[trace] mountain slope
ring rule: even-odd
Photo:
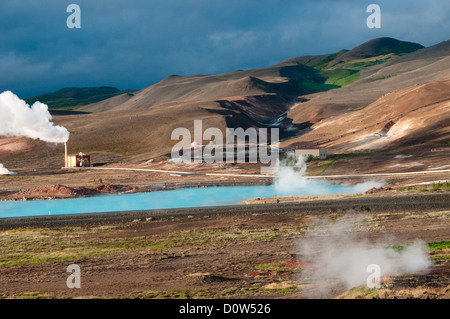
[[[329,138],[334,132],[360,126],[359,119],[364,126],[372,120],[365,117],[372,113],[381,119],[386,115],[430,101],[436,101],[448,92],[448,77],[450,73],[450,41],[445,42],[409,53],[399,53],[399,41],[390,51],[378,43],[386,43],[381,39],[356,48],[327,55],[297,57],[266,68],[214,75],[170,76],[160,82],[138,91],[119,94],[108,99],[82,107],[78,110],[93,112],[92,114],[54,115],[54,122],[67,128],[71,133],[69,149],[78,152],[103,152],[128,156],[129,161],[138,162],[154,158],[167,158],[175,141],[171,139],[171,132],[178,127],[193,129],[194,120],[203,120],[203,130],[215,126],[225,132],[226,128],[272,127],[277,125],[281,130],[282,146],[289,147],[298,144],[308,144],[324,138]],[[440,119],[447,119],[448,104],[434,106],[441,114],[427,113],[428,108],[417,112],[420,116],[411,118],[421,130],[421,134],[430,136],[429,141],[447,138],[447,132],[442,129]],[[43,143],[23,155],[37,160],[58,152]],[[337,152],[363,149],[350,139],[326,144]],[[373,142],[371,149],[383,149],[393,145],[403,145],[397,137]],[[383,54],[367,57],[359,57],[345,61],[341,58],[357,54],[360,49],[368,54]],[[411,133],[409,128],[401,140],[413,143],[417,132]],[[390,134],[404,125],[399,121],[391,129]],[[381,99],[386,93],[392,100]],[[386,123],[375,128],[380,132]],[[413,45],[408,49],[416,49],[419,45]],[[401,90],[392,95],[388,93],[396,90]],[[15,157],[8,157],[4,163]],[[335,64],[340,59],[345,62]],[[438,128],[434,136],[433,128]],[[368,131],[370,136],[376,134]]]
[[[114,106],[107,100],[84,107],[80,110],[94,112],[142,108],[146,108],[167,103],[195,101],[213,101],[238,96],[249,96],[269,94],[276,94],[292,100],[300,94],[306,94],[316,91],[312,86],[323,84],[326,79],[321,76],[318,71],[313,68],[302,65],[292,65],[290,66],[278,66],[246,71],[236,71],[218,75],[170,76],[161,81],[142,90],[129,97],[123,102]]]
[[[338,56],[332,61],[328,65],[328,67],[332,67],[340,63],[343,63],[352,60],[363,58],[367,58],[384,55],[391,54],[399,55],[405,53],[410,53],[425,47],[421,45],[416,43],[402,41],[387,37],[379,38],[368,41]]]
[[[297,145],[313,145],[317,143],[328,148],[333,152],[348,152],[364,150],[376,150],[409,145],[417,145],[429,141],[437,142],[447,140],[450,136],[450,80],[450,76],[438,79],[423,84],[407,87],[386,94],[364,108],[325,118],[311,127],[308,133],[283,143],[285,147]]]
[[[354,82],[342,88],[303,96],[305,102],[296,105],[290,109],[287,116],[291,119],[293,123],[301,123],[307,121],[314,123],[326,118],[344,113],[353,110],[363,108],[376,100],[383,95],[394,90],[418,84],[426,83],[435,79],[446,77],[450,72],[450,41],[446,41],[436,45],[418,50],[412,53],[390,59],[387,63],[375,64],[363,69],[358,79]]]
[[[298,96],[307,96],[314,93],[327,91],[345,86],[355,81],[359,78],[362,71],[374,65],[383,64],[390,60],[399,57],[394,54],[400,52],[399,46],[405,51],[412,51],[423,46],[391,39],[382,38],[370,41],[352,50],[343,50],[335,54],[294,58],[270,67],[244,71],[237,71],[215,75],[204,75],[182,76],[172,75],[157,83],[132,94],[123,94],[95,103],[82,107],[79,111],[98,112],[107,112],[140,109],[151,109],[155,111],[165,110],[169,113],[173,111],[172,106],[176,106],[177,112],[179,107],[186,103],[196,102],[204,109],[208,109],[213,113],[223,115],[228,127],[265,127],[276,123],[280,123],[282,137],[287,138],[296,130],[303,128],[308,125],[306,121],[291,123],[297,118],[287,119],[281,123],[280,119],[298,100]],[[343,56],[349,57],[363,51],[369,56],[341,63],[336,67],[329,67],[329,64]],[[380,58],[371,56],[379,53],[385,54]],[[390,43],[394,43],[392,50],[388,50]],[[218,104],[221,110],[215,109]],[[289,131],[282,130],[287,127]],[[390,54],[387,58],[386,53]]]
[[[173,122],[169,127],[190,127],[187,118],[193,120],[192,114],[196,114],[196,119],[207,119],[222,127],[266,127],[272,125],[279,125],[283,139],[289,139],[298,134],[304,134],[312,125],[326,119],[364,108],[392,90],[429,82],[445,76],[450,70],[449,43],[444,43],[426,48],[414,43],[400,41],[388,38],[382,38],[369,41],[351,50],[343,50],[335,54],[293,58],[270,67],[255,70],[239,71],[216,75],[179,76],[173,75],[132,95],[122,95],[83,107],[82,110],[100,114],[114,112],[114,116],[122,117],[128,111],[145,116],[170,118]],[[169,140],[170,136],[155,136],[149,130],[148,135],[153,137],[155,142],[146,142],[149,150],[158,150],[158,154],[168,153],[173,142]],[[131,147],[132,143],[128,143],[131,152],[141,153],[141,146]],[[160,122],[151,120],[152,129],[158,131]],[[121,128],[131,136],[137,136],[126,125]],[[333,65],[334,61],[345,58],[347,61]],[[347,57],[360,55],[352,60]],[[367,56],[361,57],[362,51]],[[391,42],[393,47],[389,49]]]
[[[124,95],[111,101],[104,101],[84,107],[80,110],[94,112],[140,108],[146,108],[167,103],[224,99],[236,96],[247,96],[269,94],[277,94],[284,98],[293,100],[298,96],[342,87],[356,80],[361,70],[373,65],[388,62],[396,53],[411,52],[423,47],[418,44],[387,38],[379,38],[367,42],[349,51],[343,50],[335,54],[294,58],[282,62],[271,67],[245,71],[236,71],[219,75],[169,76],[160,82],[143,89],[132,96]],[[343,63],[343,61],[348,62],[331,69],[330,65]],[[369,59],[380,55],[384,57],[379,59]],[[392,55],[386,57],[387,53]]]
[[[30,105],[37,101],[39,101],[48,105],[50,109],[75,108],[78,106],[85,105],[105,100],[118,95],[131,93],[135,90],[130,90],[120,91],[118,88],[102,86],[103,87],[96,87],[82,88],[70,87],[59,90],[57,92],[44,94],[28,98],[26,101]]]

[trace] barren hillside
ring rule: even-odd
[[[299,144],[310,144],[321,139],[326,139],[406,111],[423,104],[436,102],[448,96],[450,67],[450,40],[424,49],[418,44],[386,38],[379,38],[367,42],[351,50],[343,50],[333,54],[293,58],[270,67],[255,70],[239,71],[216,75],[170,76],[160,82],[136,92],[129,92],[77,109],[93,113],[87,114],[54,115],[55,124],[64,126],[70,131],[69,152],[95,152],[97,160],[108,162],[121,161],[139,163],[150,159],[167,158],[176,141],[171,140],[171,132],[178,127],[193,128],[194,120],[203,120],[203,128],[216,127],[224,131],[228,127],[263,127],[278,126],[281,130],[282,146],[289,147]],[[393,120],[394,124],[383,130],[385,122],[366,130],[323,145],[331,147],[333,151],[376,150],[407,143],[448,140],[448,102],[443,102],[413,112]],[[62,167],[62,158],[55,161],[55,155],[63,153],[63,146],[19,138],[15,139],[2,139],[0,145],[0,163],[12,168],[29,163],[46,163],[46,167]]]
[[[342,114],[328,117],[319,121],[306,131],[304,135],[285,142],[283,146],[294,145],[315,145],[318,141],[321,146],[326,146],[334,152],[347,152],[365,150],[376,150],[410,144],[417,144],[429,141],[444,141],[450,139],[450,77],[433,80],[424,84],[407,87],[388,93],[369,105],[359,110],[349,110]]]
[[[292,119],[294,123],[300,123],[308,121],[314,123],[326,118],[344,113],[350,110],[363,108],[376,100],[386,93],[409,86],[426,83],[435,79],[446,77],[450,74],[450,41],[446,41],[439,44],[397,57],[391,58],[385,63],[376,64],[363,69],[358,80],[342,88],[303,96],[305,102],[295,105],[288,113],[288,117]]]

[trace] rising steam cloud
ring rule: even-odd
[[[11,172],[3,166],[4,165],[0,163],[0,175],[9,175],[14,173],[12,172]]]
[[[41,139],[42,141],[54,143],[63,143],[68,141],[70,132],[65,128],[60,126],[56,126],[51,122],[52,118],[48,110],[48,105],[36,101],[31,107],[23,100],[22,100],[10,91],[6,91],[0,94],[0,136],[5,136],[12,137],[17,136],[28,137],[34,139]]]
[[[52,118],[48,110],[48,105],[36,101],[31,107],[24,101],[10,91],[6,91],[0,94],[0,136],[13,137],[26,137],[34,139],[39,139],[46,142],[57,143],[64,143],[68,141],[70,133],[67,129],[61,126],[56,126],[51,122]],[[10,172],[0,164],[0,174],[10,174]]]
[[[330,297],[338,291],[342,292],[356,286],[364,285],[370,274],[367,270],[368,265],[378,265],[382,276],[393,275],[401,273],[409,273],[426,272],[431,264],[428,257],[426,245],[418,239],[401,251],[395,250],[385,243],[370,243],[367,238],[361,237],[361,231],[367,224],[365,217],[358,212],[349,212],[346,216],[336,222],[332,222],[327,219],[316,219],[313,224],[315,227],[306,234],[298,243],[298,252],[304,265],[300,278],[300,284],[313,288],[304,290],[304,296],[313,298],[320,297]],[[288,153],[284,161],[279,163],[274,183],[277,192],[289,194],[296,193],[300,195],[317,194],[330,194],[330,188],[335,187],[324,180],[311,179],[304,176],[307,167],[304,157],[296,158],[293,153]],[[355,185],[339,186],[339,192],[352,193],[362,193],[374,187],[380,187],[384,185],[384,181],[366,181]]]
[[[285,159],[278,164],[276,175],[274,181],[274,187],[279,194],[311,195],[321,195],[330,194],[330,190],[336,186],[328,184],[325,180],[312,179],[304,176],[307,166],[304,155],[297,158],[296,157],[293,152],[287,154]],[[378,181],[370,180],[353,185],[336,187],[336,193],[346,193],[350,194],[363,193],[372,188],[377,188],[385,185],[385,181]]]
[[[392,249],[386,242],[372,243],[362,236],[362,231],[358,237],[356,232],[367,225],[366,218],[353,212],[335,222],[325,219],[317,220],[314,228],[307,233],[298,243],[298,251],[305,266],[301,272],[300,282],[305,285],[312,285],[312,289],[305,293],[305,297],[330,297],[340,289],[347,290],[356,286],[365,285],[370,274],[367,270],[368,265],[377,264],[381,272],[381,277],[403,273],[426,273],[431,265],[426,246],[422,241],[417,240],[400,251]]]

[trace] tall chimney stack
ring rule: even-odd
[[[68,166],[68,160],[67,147],[67,143],[64,143],[65,147],[65,156],[64,160],[65,162],[65,166],[63,166],[67,168]]]

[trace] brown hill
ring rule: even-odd
[[[91,104],[103,100],[122,94],[135,92],[132,90],[128,90],[120,91],[118,88],[103,86],[101,87],[89,87],[85,88],[73,87],[69,87],[58,90],[57,92],[44,94],[28,98],[26,102],[30,105],[37,101],[47,104],[50,109],[56,109],[73,108],[78,106]]]
[[[339,55],[332,61],[329,64],[330,67],[340,63],[360,58],[364,58],[378,56],[393,53],[397,55],[404,53],[409,53],[425,47],[421,45],[416,43],[402,41],[387,37],[382,37],[384,38],[379,38],[368,41],[350,50]]]
[[[290,109],[287,116],[291,119],[293,123],[302,123],[306,122],[315,123],[323,119],[345,113],[353,110],[362,108],[375,101],[383,95],[391,91],[418,84],[423,84],[436,79],[446,77],[450,72],[450,40],[436,45],[418,50],[412,53],[397,57],[386,63],[378,64],[369,67],[362,70],[358,80],[342,88],[303,96],[305,102],[299,103]]]
[[[378,40],[357,50],[341,51],[335,54],[291,59],[270,67],[245,71],[236,71],[218,75],[170,76],[160,82],[136,92],[130,92],[78,109],[94,113],[53,116],[55,124],[64,126],[72,133],[69,142],[69,151],[96,153],[96,162],[112,162],[123,159],[128,163],[140,163],[149,159],[167,158],[176,141],[171,140],[171,132],[181,126],[193,130],[194,120],[203,120],[203,128],[216,127],[224,131],[228,127],[266,127],[278,124],[282,129],[282,138],[287,140],[281,145],[287,147],[300,143],[309,143],[345,132],[350,128],[359,128],[370,123],[378,117],[382,120],[387,116],[427,103],[436,102],[448,92],[448,76],[450,69],[450,41],[409,53],[387,52],[384,47],[374,44],[386,42]],[[367,131],[326,144],[338,151],[349,149],[377,149],[408,142],[419,132],[411,128],[416,127],[431,140],[447,137],[445,129],[441,127],[448,114],[448,104],[442,103],[416,111],[396,120],[385,136],[360,144],[359,139],[369,137],[383,130],[386,123]],[[53,159],[63,153],[63,147],[36,141],[28,141],[30,148],[23,146],[24,152],[17,154],[0,154],[0,162],[13,169],[31,162],[55,168],[63,166],[63,158]],[[327,82],[338,74],[340,65],[358,66],[358,80],[342,87]],[[385,55],[346,61],[330,68],[329,63],[344,56],[349,56],[362,49],[368,55],[381,53]],[[417,125],[409,124],[408,128],[399,133],[407,120],[417,121]]]
[[[422,84],[400,89],[384,95],[377,100],[364,108],[325,118],[313,125],[306,134],[283,143],[284,148],[299,145],[320,145],[329,148],[332,153],[339,152],[349,152],[365,150],[378,150],[414,144],[421,145],[425,142],[435,142],[444,141],[450,137],[450,77],[435,80]]]
[[[425,47],[417,43],[408,42],[386,37],[370,40],[350,50],[342,50],[336,53],[330,54],[307,56],[292,58],[279,63],[278,65],[282,65],[301,64],[313,67],[317,67],[320,69],[332,68],[339,64],[354,60],[372,57],[388,55],[401,55],[405,53],[411,53],[423,48]]]
[[[195,101],[213,101],[241,96],[258,96],[266,94],[277,94],[291,99],[301,94],[311,93],[301,82],[315,76],[319,77],[316,70],[310,67],[302,65],[291,65],[289,66],[276,66],[254,70],[244,71],[236,71],[224,74],[211,75],[178,76],[172,75],[157,83],[132,94],[125,94],[97,103],[86,106],[79,110],[84,111],[96,112],[148,108],[157,105]]]

